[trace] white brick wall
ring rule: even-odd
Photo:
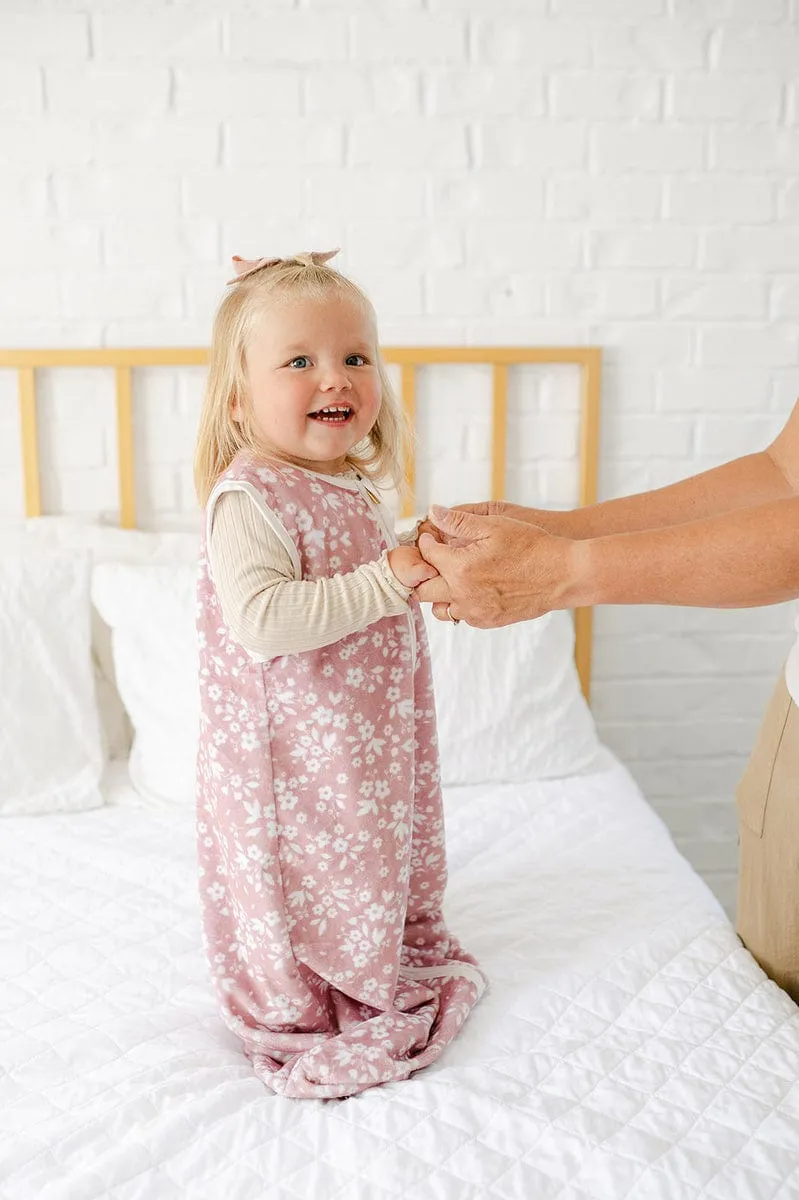
[[[799,393],[799,6],[796,0],[232,0],[167,3],[163,0],[6,0],[0,7],[0,343],[6,345],[203,344],[231,255],[342,244],[342,262],[375,296],[386,342],[596,342],[605,349],[601,487],[605,497],[668,482],[768,442]],[[734,886],[735,822],[731,795],[769,689],[791,637],[787,609],[721,613],[653,608],[598,613],[594,707],[604,737],[625,758],[685,851],[726,902]],[[48,507],[107,512],[115,504],[111,375],[57,372],[42,382],[44,493]],[[420,502],[480,496],[488,487],[486,377],[472,370],[446,378],[432,371],[420,389]],[[142,515],[153,524],[191,512],[190,449],[201,373],[145,372],[136,381]],[[510,485],[522,499],[562,505],[574,497],[574,375],[540,372],[515,381]],[[0,517],[19,513],[21,500],[13,378],[0,372]]]

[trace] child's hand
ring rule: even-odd
[[[421,584],[434,578],[438,575],[438,570],[425,560],[415,546],[408,546],[402,545],[388,552],[388,565],[395,576],[405,587],[413,589]]]

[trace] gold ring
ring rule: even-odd
[[[446,610],[447,616],[450,622],[456,625],[460,623],[460,619],[453,616],[451,612],[451,603],[448,603]]]

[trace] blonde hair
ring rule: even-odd
[[[352,281],[334,269],[318,261],[320,255],[300,254],[255,269],[233,284],[220,303],[214,320],[209,366],[195,448],[194,463],[195,488],[201,505],[205,505],[215,484],[240,450],[247,449],[261,456],[269,453],[256,440],[249,417],[246,348],[256,321],[275,297],[298,296],[319,299],[337,295],[357,302],[377,323],[373,307],[365,293]],[[381,402],[377,420],[365,439],[348,454],[347,463],[376,483],[389,478],[399,490],[402,486],[402,467],[408,436],[405,418],[394,393],[378,350],[376,365],[381,386]],[[241,419],[233,418],[233,406],[238,400],[243,414]]]

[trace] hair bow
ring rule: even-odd
[[[228,280],[228,284],[236,283],[257,272],[290,261],[298,261],[305,265],[321,265],[329,261],[339,252],[339,248],[326,252],[313,251],[292,256],[288,258],[274,257],[270,258],[264,257],[253,260],[248,260],[236,255],[232,259],[236,274],[232,279]]]

